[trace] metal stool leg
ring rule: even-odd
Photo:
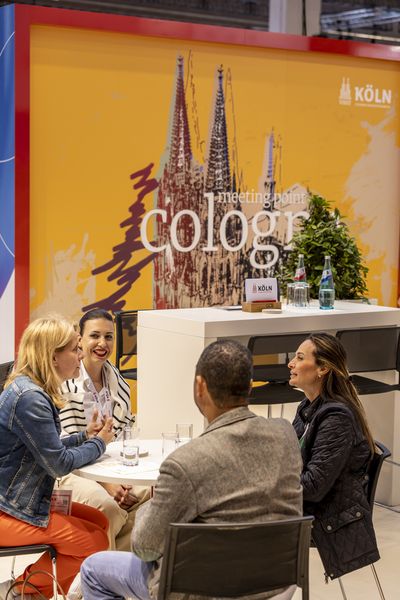
[[[344,588],[343,584],[340,577],[338,579],[341,590],[342,596],[343,596],[343,600],[348,600]]]
[[[15,580],[15,564],[16,558],[15,554],[12,558],[11,573],[11,578],[14,582]]]
[[[57,600],[58,596],[57,579],[57,573],[56,558],[54,557],[52,557],[52,573],[54,578],[53,581],[53,596],[54,600]]]
[[[374,564],[371,564],[371,569],[374,576],[375,582],[377,586],[380,597],[383,600],[385,600],[385,597],[379,580]]]
[[[54,600],[57,600],[58,596],[57,579],[57,574],[56,557],[54,556],[50,553],[51,560],[52,564],[52,574],[54,578],[53,581],[53,596]],[[11,577],[12,581],[15,581],[16,577],[15,576],[15,568],[16,556],[15,554],[12,558],[11,573]]]

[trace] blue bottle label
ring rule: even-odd
[[[332,277],[332,273],[331,270],[323,270],[322,275],[322,281],[326,280],[331,277]]]

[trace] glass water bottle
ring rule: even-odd
[[[330,256],[326,255],[325,260],[324,267],[320,283],[319,290],[319,299],[320,309],[325,310],[329,310],[334,308],[335,292],[334,282],[332,273],[331,264],[331,260]]]

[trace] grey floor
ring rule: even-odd
[[[381,556],[381,560],[376,563],[376,568],[387,600],[398,600],[400,596],[400,515],[387,509],[375,506],[374,521]],[[311,600],[338,600],[342,598],[338,582],[334,581],[325,584],[323,574],[323,568],[316,549],[312,549],[310,555],[310,578]],[[343,579],[348,600],[380,600],[374,581],[371,569],[368,567],[347,575]],[[10,571],[11,559],[3,557],[0,561],[0,581],[8,579]],[[20,573],[24,566],[32,561],[30,557],[18,557],[16,573]],[[294,596],[294,600],[300,600],[302,596],[299,589]],[[33,561],[38,556],[32,556]]]

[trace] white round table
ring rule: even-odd
[[[162,439],[154,440],[139,440],[140,452],[149,452],[146,456],[139,457],[139,464],[136,466],[123,466],[121,453],[122,449],[122,441],[112,442],[107,445],[106,452],[94,463],[74,470],[74,474],[81,476],[85,478],[108,483],[141,485],[148,486],[152,486],[156,483],[159,473],[159,468],[165,457],[162,454]]]

